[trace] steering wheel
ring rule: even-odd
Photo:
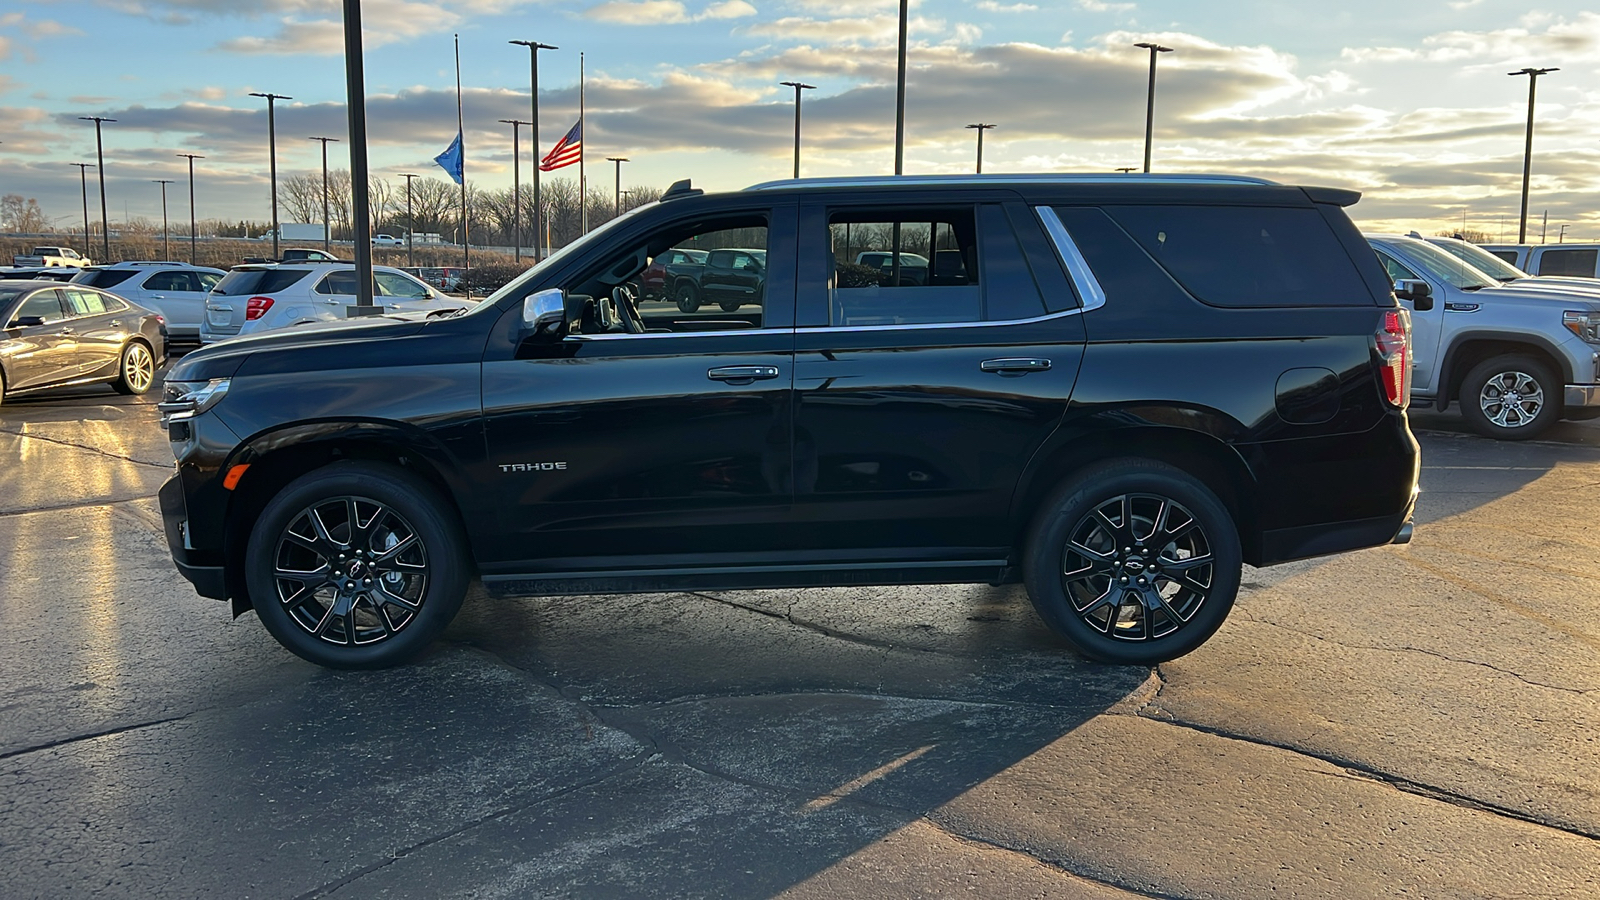
[[[644,333],[646,330],[632,290],[627,285],[619,285],[612,291],[611,304],[616,310],[616,317],[627,333],[634,334]]]

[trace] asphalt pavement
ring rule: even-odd
[[[1247,572],[1230,622],[1201,650],[1156,670],[1093,664],[1070,653],[1039,624],[1019,587],[934,586],[503,600],[475,592],[443,640],[417,664],[374,674],[325,672],[280,650],[255,620],[195,595],[167,560],[154,493],[172,467],[153,401],[86,388],[0,405],[0,860],[0,897],[1097,898],[1595,897],[1600,889],[1600,601],[1592,498],[1600,481],[1600,427],[1564,424],[1542,442],[1499,444],[1466,434],[1454,413],[1417,415],[1425,471],[1414,543]]]

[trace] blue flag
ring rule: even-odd
[[[464,172],[463,167],[462,134],[459,132],[449,147],[433,160],[446,171],[458,185],[463,183]]]

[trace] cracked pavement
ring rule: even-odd
[[[1455,416],[1423,415],[1424,488],[1414,544],[1248,572],[1234,615],[1205,647],[1156,671],[1090,664],[1067,651],[1039,624],[1019,587],[933,586],[502,600],[475,591],[444,639],[417,665],[376,674],[323,672],[278,649],[251,615],[230,621],[225,605],[197,597],[170,567],[153,495],[171,462],[149,398],[86,389],[0,406],[0,572],[0,894],[10,897],[983,897],[987,898],[1592,897],[1600,892],[1600,605],[1590,491],[1600,479],[1600,428],[1563,424],[1547,442],[1500,445],[1461,434]]]

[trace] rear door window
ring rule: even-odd
[[[1600,257],[1600,250],[1592,249],[1553,249],[1544,251],[1540,258],[1538,275],[1545,275],[1596,277],[1597,257]]]
[[[154,274],[143,285],[144,289],[150,291],[164,291],[187,292],[195,291],[199,289],[196,284],[192,274],[181,271],[162,271]]]
[[[68,288],[63,291],[66,297],[72,315],[77,316],[97,315],[107,312],[105,298],[97,292],[75,288]]]
[[[847,327],[974,322],[983,320],[982,296],[979,285],[978,236],[972,207],[943,210],[864,208],[834,210],[829,217],[829,234],[833,251],[833,277],[829,289],[830,325]]]
[[[1282,307],[1372,305],[1371,297],[1359,271],[1321,215],[1310,207],[1176,206],[1108,206],[1103,209],[1162,267],[1193,296],[1209,305],[1225,307]]]

